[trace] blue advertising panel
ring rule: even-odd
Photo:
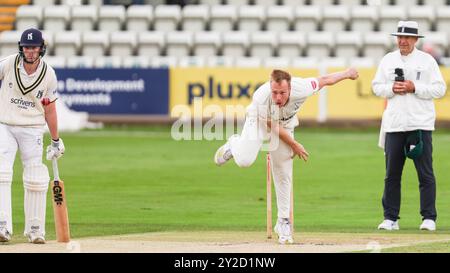
[[[113,69],[109,68],[107,69],[55,69],[58,79],[58,91],[61,99],[72,109],[76,111],[83,111],[93,114],[136,114],[167,115],[169,103],[169,69]]]

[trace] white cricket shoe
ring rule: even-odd
[[[387,220],[387,219],[383,221],[378,227],[379,230],[390,230],[388,231],[395,230],[399,230],[399,228],[398,219],[397,221]]]
[[[420,230],[422,230],[435,231],[436,229],[436,225],[435,221],[429,219],[425,219],[421,225],[420,228]]]
[[[278,240],[280,244],[285,244],[287,243],[292,244],[294,243],[291,232],[290,223],[288,218],[279,218],[275,227],[274,230],[277,234],[279,239]]]
[[[43,234],[40,231],[34,230],[26,234],[26,238],[27,237],[29,242],[35,244],[45,244],[45,238]]]
[[[0,242],[9,242],[11,240],[11,236],[10,232],[5,228],[7,227],[0,227]]]
[[[226,143],[219,148],[216,152],[214,157],[214,161],[217,166],[221,166],[223,165],[229,160],[233,157],[231,150],[231,147],[228,140]]]

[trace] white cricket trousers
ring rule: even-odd
[[[46,197],[49,181],[49,176],[47,168],[42,162],[43,150],[43,141],[44,127],[32,127],[11,126],[0,123],[0,226],[6,226],[7,230],[12,234],[13,233],[12,218],[11,191],[11,187],[13,175],[13,167],[17,151],[19,149],[23,168],[24,201],[25,219],[25,234],[36,229],[45,234],[45,219]]]
[[[270,140],[269,148],[271,163],[271,169],[273,177],[276,194],[278,213],[278,218],[289,218],[293,166],[292,149],[285,143],[279,139],[278,135],[272,132],[267,132],[267,126],[264,121],[259,121],[257,117],[248,117],[245,122],[241,135],[234,135],[228,140],[231,147],[231,151],[235,162],[239,167],[248,167],[252,165],[256,159],[261,148],[265,140]],[[289,129],[285,128],[293,138],[293,129]]]

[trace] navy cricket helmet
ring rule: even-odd
[[[23,47],[32,46],[40,47],[41,48],[40,52],[40,56],[42,57],[44,56],[46,51],[46,47],[45,42],[42,36],[42,32],[37,29],[33,28],[31,28],[26,30],[22,33],[20,41],[18,43],[19,48],[19,52],[23,57]]]

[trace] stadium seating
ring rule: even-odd
[[[178,26],[181,19],[181,8],[178,6],[174,6],[160,5],[155,7],[154,14],[154,30],[169,32],[178,30]]]
[[[407,20],[407,12],[405,7],[403,6],[382,6],[379,10],[379,30],[382,32],[387,33],[391,33],[396,31],[398,22],[400,20]]]
[[[122,67],[127,68],[146,68],[150,67],[150,60],[148,57],[144,56],[129,56],[131,57],[123,58],[122,65]]]
[[[265,20],[265,8],[262,6],[251,6],[243,5],[238,8],[238,17],[239,15],[238,29],[242,31],[258,31],[263,30],[263,23]]]
[[[212,6],[210,12],[210,31],[230,31],[234,30],[234,27],[236,23],[237,15],[237,7],[229,5],[225,5],[221,6]]]
[[[169,5],[163,0],[146,0],[130,5],[104,5],[102,0],[34,0],[31,5],[22,5],[17,9],[15,27],[13,31],[0,32],[0,57],[17,52],[17,44],[21,31],[30,27],[41,28],[47,36],[49,61],[65,60],[62,66],[73,67],[95,67],[103,65],[110,67],[153,67],[157,65],[204,66],[277,66],[297,65],[301,67],[315,64],[311,60],[316,59],[315,66],[344,63],[363,66],[376,65],[388,51],[395,49],[395,38],[389,35],[396,30],[398,20],[414,20],[418,22],[421,30],[427,36],[417,44],[432,43],[444,57],[450,57],[449,45],[450,39],[450,3],[446,0],[217,0],[186,1],[186,6]]]
[[[66,66],[66,58],[63,56],[50,56],[46,55],[45,57],[44,55],[44,61],[54,68],[65,68]]]
[[[206,66],[211,67],[233,67],[234,63],[234,59],[233,57],[225,56],[211,56],[206,58]]]
[[[307,32],[314,32],[318,30],[322,18],[322,14],[320,6],[296,6],[294,10],[294,29],[298,31]]]
[[[136,47],[137,41],[137,36],[135,32],[129,31],[119,31],[117,32],[111,33],[110,38],[110,54],[111,56],[115,56],[126,57],[134,55]]]
[[[388,51],[392,48],[393,39],[384,33],[378,32],[368,32],[363,35],[363,41],[364,45],[363,50],[363,56],[369,56],[379,61],[386,53]]]
[[[317,68],[319,64],[319,58],[315,57],[295,57],[297,58],[293,58],[291,62],[291,67],[302,69]]]
[[[152,32],[141,32],[138,34],[137,49],[137,55],[154,57],[162,55],[163,51],[165,47],[165,37],[163,32],[154,31]]]
[[[358,57],[361,49],[362,43],[362,36],[360,32],[341,32],[335,34],[335,50],[334,55],[344,57],[349,59],[353,58]]]
[[[103,6],[99,9],[98,28],[99,30],[106,31],[114,32],[115,31],[120,31],[122,30],[122,26],[125,20],[125,8],[122,6]]]
[[[281,32],[278,36],[278,56],[293,58],[300,56],[302,56],[304,47],[306,46],[306,34],[303,32]]]
[[[290,31],[294,16],[294,11],[291,7],[287,6],[274,6],[266,9],[266,31],[274,31],[278,32],[283,31]]]
[[[0,56],[6,56],[14,54],[18,52],[18,44],[17,44],[20,38],[21,32],[19,31],[5,31],[0,33]]]
[[[54,46],[53,44],[54,51],[54,55],[57,56],[64,56],[66,57],[77,56],[80,50],[81,44],[81,37],[79,32],[73,31],[68,31],[63,35],[55,35],[54,38]]]
[[[126,23],[126,29],[134,31],[149,31],[153,20],[153,6],[149,5],[132,5],[127,8],[126,14],[127,18]]]
[[[437,31],[450,33],[450,6],[445,6],[447,7],[439,7],[436,11],[436,16],[437,20],[436,25],[436,29]]]
[[[435,19],[435,11],[434,7],[430,6],[410,6],[408,9],[408,19],[411,20],[417,21],[420,27],[422,32],[432,31],[432,25]]]
[[[312,32],[307,34],[306,55],[309,56],[315,56],[319,58],[322,58],[331,56],[331,51],[334,46],[334,38],[333,33],[329,32]]]
[[[350,12],[351,31],[357,31],[364,32],[373,31],[376,29],[377,23],[379,17],[377,8],[373,6],[352,6]]]
[[[323,13],[322,28],[324,31],[328,31],[332,32],[343,31],[347,30],[347,26],[349,19],[349,10],[347,6],[327,6],[323,8]]]
[[[70,6],[59,5],[57,6],[48,6],[44,8],[43,21],[43,28],[44,30],[55,31],[65,31],[67,27],[68,22],[70,19]]]
[[[222,39],[223,47],[223,55],[226,56],[236,57],[239,56],[246,56],[249,43],[249,34],[246,32],[242,32],[237,31],[233,32],[229,32],[223,33]]]
[[[34,0],[33,3],[34,5],[41,6],[52,6],[56,4],[56,0]]]
[[[237,57],[234,64],[236,67],[247,68],[257,68],[262,66],[262,62],[261,58],[255,57]]]
[[[189,32],[169,32],[171,33],[167,33],[166,42],[167,43],[166,50],[166,55],[171,56],[178,57],[189,56],[192,47],[193,39],[193,33]]]
[[[275,32],[270,32],[264,31],[266,32],[254,32],[250,33],[249,48],[250,56],[255,56],[264,58],[274,56],[274,51],[277,46],[277,37]]]
[[[202,31],[206,29],[206,24],[209,19],[209,6],[205,5],[189,5],[182,9],[182,29],[188,31]]]
[[[81,49],[82,55],[95,57],[96,56],[104,56],[109,50],[109,32],[91,31],[87,31],[82,33],[81,37],[82,43]]]
[[[118,56],[99,56],[94,58],[94,67],[97,68],[121,68],[122,66],[122,58]]]
[[[289,58],[287,57],[267,57],[269,58],[264,58],[263,61],[262,66],[272,68],[286,68],[290,67],[291,63]]]
[[[90,68],[94,67],[94,57],[90,56],[72,56],[74,57],[66,58],[66,63],[65,63],[67,68]]]
[[[219,55],[219,51],[221,48],[222,43],[221,34],[218,32],[207,32],[194,32],[193,51],[193,55],[204,56],[214,56]]]
[[[159,57],[155,57],[151,58],[150,63],[150,67],[177,67],[177,58],[174,56],[157,56]]]
[[[40,28],[41,26],[42,19],[43,15],[43,9],[41,6],[33,5],[22,5],[17,9],[16,16],[16,30],[24,30],[31,27],[36,28]]]
[[[72,30],[81,31],[90,31],[95,29],[98,18],[98,10],[97,6],[91,5],[81,5],[79,6],[73,6],[71,10],[71,15],[70,26]]]
[[[185,57],[180,57],[178,60],[178,67],[205,67],[206,65],[206,57],[202,56],[183,56]]]

